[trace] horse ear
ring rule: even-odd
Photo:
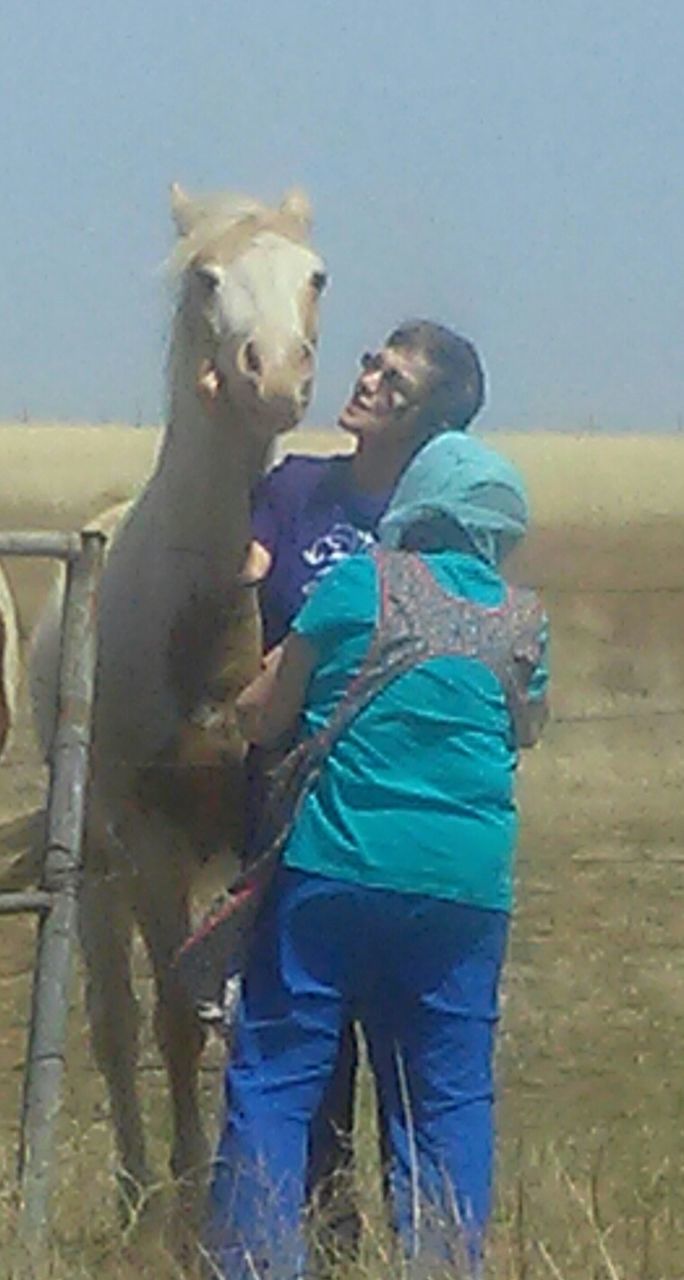
[[[179,235],[184,236],[190,234],[195,221],[195,203],[179,183],[174,181],[170,188],[170,201],[172,217]]]
[[[310,230],[313,219],[312,206],[306,193],[301,188],[292,188],[286,192],[280,205],[280,213],[290,217],[301,223],[305,230]]]

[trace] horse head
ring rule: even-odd
[[[271,209],[249,198],[228,195],[194,199],[174,183],[171,194],[172,210],[179,236],[173,261],[181,276],[181,311],[186,342],[190,334],[200,394],[218,409],[222,399],[236,407],[241,414],[271,435],[296,425],[308,407],[313,388],[318,327],[319,301],[327,280],[322,258],[308,244],[312,213],[306,195],[296,190],[288,192],[278,208]]]

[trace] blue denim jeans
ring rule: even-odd
[[[233,1054],[226,1073],[226,1114],[215,1163],[211,1194],[210,1248],[227,1277],[234,1280],[265,1274],[269,1280],[292,1280],[303,1273],[307,1259],[302,1231],[309,1129],[335,1065],[340,1035],[353,1017],[363,1025],[387,1123],[390,1151],[389,1178],[394,1222],[405,1258],[421,1266],[467,1258],[476,1275],[491,1201],[494,1097],[492,1068],[498,985],[506,947],[507,915],[424,896],[399,894],[282,868],[260,918],[245,979]]]

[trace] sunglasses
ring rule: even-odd
[[[379,387],[384,393],[392,409],[406,409],[417,400],[415,384],[404,376],[401,371],[392,366],[386,365],[382,354],[378,353],[365,352],[360,359],[361,373],[380,374]]]

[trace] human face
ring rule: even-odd
[[[401,438],[410,437],[420,421],[433,390],[434,374],[431,365],[423,353],[417,350],[385,346],[376,354],[365,353],[361,360],[361,370],[350,397],[338,418],[339,426],[362,439],[386,432]]]

